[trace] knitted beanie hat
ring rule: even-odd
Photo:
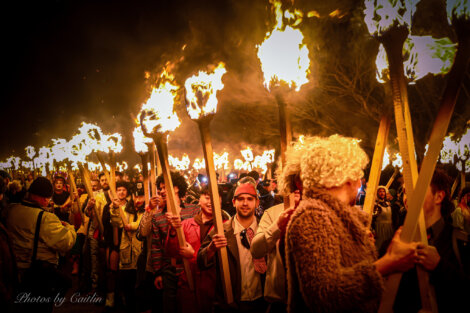
[[[47,178],[43,177],[37,177],[31,184],[28,190],[29,193],[32,194],[46,198],[48,198],[52,196],[53,192],[53,188],[52,184]]]

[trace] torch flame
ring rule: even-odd
[[[376,59],[376,68],[377,70],[376,74],[376,78],[379,83],[385,83],[389,78],[389,68],[387,56],[384,46],[381,43],[379,46],[379,50]]]
[[[436,75],[439,74],[445,74],[449,72],[452,66],[456,52],[456,44],[452,43],[449,38],[442,38],[436,39],[430,36],[417,36],[409,35],[405,42],[403,49],[403,54],[406,59],[404,63],[404,68],[405,74],[411,83],[425,76],[429,73]],[[385,83],[385,80],[388,79],[388,62],[385,50],[382,43],[379,48],[379,52],[376,59],[377,73],[377,80],[381,83]]]
[[[45,176],[47,175],[47,167],[49,168],[49,172],[53,170],[53,158],[51,148],[47,147],[41,147],[38,153],[38,157],[34,160],[36,169],[37,168],[41,168],[42,170],[42,175]]]
[[[258,57],[260,60],[265,82],[265,87],[269,90],[275,85],[282,81],[293,87],[298,91],[302,85],[308,82],[308,78],[310,62],[308,55],[309,53],[308,49],[303,43],[303,34],[299,29],[295,29],[290,26],[284,26],[283,23],[282,5],[280,1],[269,0],[274,5],[277,23],[271,33],[267,33],[265,41],[258,46]],[[296,14],[287,14],[286,17],[296,17]],[[292,24],[297,26],[300,17]]]
[[[51,148],[51,152],[52,156],[55,160],[59,162],[63,161],[68,158],[69,154],[69,147],[68,142],[64,139],[58,138],[60,139],[52,139],[54,145]]]
[[[141,173],[143,168],[141,164],[136,164],[133,168],[139,172],[140,173]]]
[[[451,24],[453,18],[463,18],[467,20],[469,20],[470,16],[470,9],[468,0],[447,0],[446,8],[448,20],[449,24]]]
[[[240,159],[235,159],[234,164],[235,169],[238,170],[242,169],[243,165],[244,162]]]
[[[21,164],[21,166],[30,170],[34,170],[33,161],[22,161]]]
[[[252,149],[249,147],[248,146],[245,150],[241,150],[240,152],[246,161],[250,162],[254,160]]]
[[[392,166],[396,167],[400,169],[400,171],[403,171],[403,163],[402,158],[400,153],[395,153],[394,158],[394,160],[392,162]]]
[[[88,145],[86,143],[85,139],[84,139],[82,134],[78,134],[74,136],[73,136],[71,140],[69,142],[69,160],[73,161],[74,162],[79,162],[84,163],[86,162],[86,158],[91,152],[92,154],[92,148]]]
[[[386,146],[384,153],[382,164],[382,172],[390,163],[390,155],[388,151],[388,149]]]
[[[148,148],[147,143],[149,143],[149,144],[153,142],[151,138],[147,137],[144,135],[140,126],[138,126],[134,129],[133,133],[134,139],[134,143],[135,151],[138,153],[146,153],[148,152]]]
[[[271,150],[265,150],[261,156],[257,155],[254,159],[253,166],[255,168],[259,168],[264,172],[268,171],[267,170],[267,165],[274,162],[274,158],[275,150],[273,149]]]
[[[205,161],[206,160],[197,158],[194,160],[193,167],[194,169],[198,171],[199,170],[205,168]]]
[[[188,155],[187,154],[183,154],[183,156],[181,160],[178,158],[171,155],[168,155],[168,161],[170,165],[171,166],[172,166],[177,170],[183,171],[188,169],[190,164],[190,160]]]
[[[251,163],[247,161],[244,162],[240,159],[235,159],[234,164],[234,168],[237,170],[244,170],[251,171],[252,169]]]
[[[224,63],[220,62],[211,74],[201,71],[197,74],[187,79],[185,83],[187,106],[188,113],[192,119],[197,119],[210,114],[215,114],[217,110],[217,91],[222,90],[224,86],[222,82],[222,77],[226,72]]]
[[[128,163],[126,161],[122,161],[122,163],[117,163],[116,166],[118,170],[118,171],[123,172],[128,169]]]
[[[404,63],[406,76],[410,79],[415,81],[423,77],[429,73],[436,74],[445,74],[449,72],[452,66],[456,52],[456,44],[452,43],[449,38],[444,38],[436,39],[430,36],[409,36],[408,40],[405,43],[405,47],[409,52],[409,59]]]
[[[99,172],[103,171],[103,168],[101,164],[100,163],[88,162],[87,163],[88,167],[90,171],[94,172],[95,171],[99,171]],[[107,164],[105,164],[105,166],[108,171],[110,170],[110,166]]]
[[[28,158],[32,159],[36,154],[35,148],[32,146],[28,146],[24,149],[26,150],[26,154],[28,157]]]
[[[228,157],[228,152],[224,152],[224,153],[220,155],[214,152],[213,155],[215,168],[218,170],[219,169],[228,169],[228,162],[229,164]]]
[[[460,139],[451,139],[455,137],[452,133],[445,137],[443,142],[443,146],[440,152],[440,159],[442,163],[446,163],[450,164],[455,163],[456,168],[460,171],[465,170],[461,167],[464,162],[466,167],[470,167],[470,133],[468,127],[465,132]]]
[[[121,141],[122,143],[122,137],[119,133],[115,133],[113,134],[104,136],[105,142],[101,145],[102,147],[102,151],[113,151],[114,153],[118,153],[122,151],[123,147]]]
[[[11,164],[10,168],[11,167],[13,167],[13,169],[18,170],[20,166],[21,162],[21,158],[13,156],[11,156],[7,159],[7,163]]]
[[[394,26],[404,26],[411,28],[412,17],[416,9],[416,5],[420,0],[402,0],[398,1],[394,0],[364,0],[365,8],[364,12],[365,16],[364,20],[371,35],[381,35]]]
[[[94,124],[90,123],[83,122],[78,130],[78,136],[86,145],[90,147],[92,151],[99,151],[108,152],[108,147],[104,144],[105,140],[104,135],[100,127]]]
[[[172,82],[174,79],[173,75],[168,74],[165,69],[161,75],[161,80],[158,88],[154,88],[149,99],[147,101],[142,107],[142,111],[145,112],[143,120],[144,126],[146,127],[147,131],[152,133],[156,131],[162,133],[175,130],[180,125],[180,121],[174,111],[173,107],[178,86],[174,85]]]

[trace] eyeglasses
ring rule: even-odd
[[[250,249],[250,243],[247,237],[247,229],[245,229],[240,232],[240,236],[241,242],[244,247],[248,249]]]

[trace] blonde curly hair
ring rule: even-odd
[[[301,168],[300,164],[301,162],[301,157],[303,153],[303,148],[305,144],[320,137],[304,137],[300,140],[292,143],[286,150],[286,163],[284,167],[282,167],[281,159],[279,159],[277,168],[276,173],[277,182],[279,192],[283,195],[287,195],[291,193],[296,189],[294,180],[296,176],[300,176]]]
[[[369,160],[367,154],[361,148],[357,139],[341,136],[336,134],[329,137],[314,137],[306,140],[302,148],[300,160],[300,174],[304,189],[320,189],[336,187],[340,186],[349,180],[354,180],[361,179],[364,175],[363,169],[367,166]]]
[[[278,188],[281,194],[286,195],[292,192],[296,189],[294,180],[296,176],[300,176],[304,189],[320,189],[336,187],[340,186],[349,180],[356,180],[362,178],[364,174],[363,170],[367,165],[369,161],[367,154],[360,147],[357,139],[335,135],[328,137],[321,137],[317,136],[305,137],[289,146],[286,151],[286,164],[282,169],[280,159],[276,174],[278,181]]]

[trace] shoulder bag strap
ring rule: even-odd
[[[39,237],[40,228],[41,224],[42,216],[44,212],[45,211],[41,210],[38,215],[36,225],[33,250],[32,258],[32,262],[36,261],[37,249]]]

